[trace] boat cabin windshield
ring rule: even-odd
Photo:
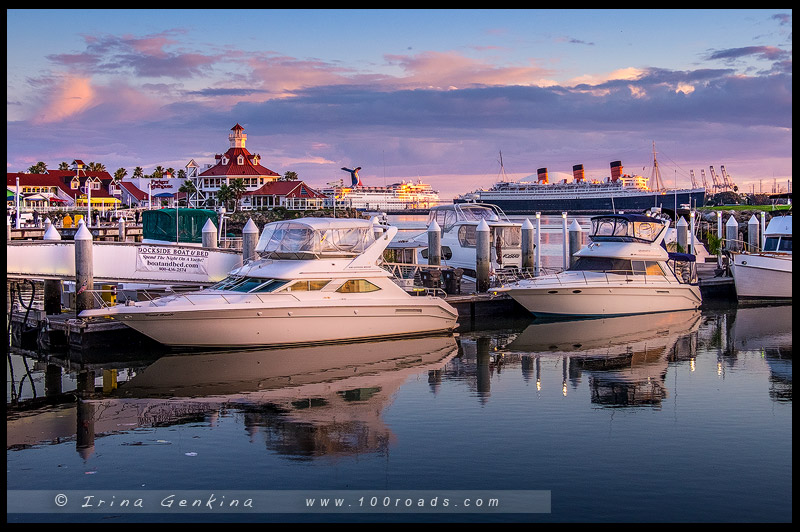
[[[368,221],[352,220],[333,220],[329,222],[319,221],[312,223],[296,220],[270,223],[265,226],[255,250],[265,258],[282,259],[311,259],[325,257],[352,257],[363,253],[375,240],[374,229]]]
[[[501,221],[501,217],[497,210],[491,206],[472,204],[455,204],[440,208],[433,208],[429,213],[427,223],[429,226],[434,219],[442,230],[446,232],[458,222],[479,222],[482,220],[489,222],[496,222]]]
[[[594,241],[623,241],[653,243],[666,227],[660,220],[644,216],[637,215],[628,217],[618,216],[603,216],[592,218],[592,227],[590,238]]]
[[[792,253],[792,236],[767,236],[765,240],[764,249],[765,252],[771,252]]]

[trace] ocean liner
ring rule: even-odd
[[[352,176],[350,186],[345,185],[341,180],[337,183],[328,183],[329,187],[321,190],[327,196],[331,204],[335,201],[337,207],[348,207],[360,210],[394,212],[414,210],[426,210],[439,204],[440,200],[438,192],[433,190],[431,186],[420,181],[414,182],[405,180],[385,186],[364,186],[358,174],[362,167],[358,167],[354,169],[341,168]]]
[[[621,161],[610,162],[611,175],[604,181],[597,180],[587,181],[581,164],[573,166],[573,182],[549,183],[547,167],[538,169],[536,183],[500,181],[488,190],[479,190],[454,198],[455,203],[487,203],[496,205],[509,214],[577,212],[598,213],[621,211],[643,211],[653,207],[671,208],[684,205],[703,206],[705,199],[705,188],[667,189],[662,187],[655,154],[653,176],[649,179],[639,175],[624,175]],[[654,178],[656,188],[651,189],[648,182]]]

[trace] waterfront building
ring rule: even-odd
[[[117,181],[106,171],[88,171],[84,162],[76,158],[68,170],[47,170],[43,173],[36,174],[21,172],[7,172],[7,188],[16,194],[19,185],[20,206],[45,210],[54,207],[87,207],[89,200],[92,207],[102,211],[120,206],[122,191]]]

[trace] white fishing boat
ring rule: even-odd
[[[441,298],[428,295],[412,296],[397,285],[389,272],[380,266],[383,252],[397,231],[397,227],[381,227],[367,220],[349,219],[303,218],[266,224],[256,249],[260,257],[232,271],[227,278],[204,290],[172,295],[145,302],[130,301],[113,307],[83,311],[80,317],[110,316],[166,346],[230,347],[307,344],[406,336],[451,331],[456,325],[457,311]]]
[[[441,230],[442,264],[454,268],[462,268],[466,274],[474,276],[476,269],[476,230],[481,221],[485,221],[490,228],[491,256],[491,269],[496,270],[502,268],[521,268],[521,254],[522,224],[509,220],[502,210],[494,205],[474,204],[448,204],[431,208],[427,220],[428,228],[434,220]],[[418,254],[416,262],[428,264],[428,235],[427,231],[405,240],[398,240],[398,242],[416,245]]]
[[[589,244],[575,253],[576,262],[563,272],[518,281],[499,287],[496,291],[508,294],[533,314],[544,316],[610,316],[695,309],[701,305],[702,299],[699,287],[695,281],[694,256],[686,254],[668,253],[662,245],[669,223],[664,220],[636,214],[613,214],[593,217]]]
[[[792,299],[792,215],[784,216],[776,216],[771,219],[764,233],[765,237],[764,249],[759,252],[745,252],[733,254],[733,259],[731,268],[738,299]]]

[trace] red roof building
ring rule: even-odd
[[[259,164],[261,159],[260,154],[251,154],[246,148],[247,137],[242,126],[237,123],[231,130],[229,137],[230,148],[223,154],[216,154],[214,165],[199,173],[196,179],[197,188],[205,198],[214,198],[222,184],[229,185],[233,179],[242,179],[248,191],[252,191],[265,184],[277,180],[281,175]]]
[[[323,207],[326,196],[300,181],[275,181],[266,184],[255,190],[246,192],[241,199],[243,208],[249,208],[260,209],[281,206],[291,210],[308,210],[319,209]]]
[[[82,161],[76,160],[73,164],[73,170],[49,170],[45,173],[39,174],[33,174],[21,172],[7,173],[7,187],[15,191],[19,179],[20,196],[24,198],[31,195],[38,194],[50,199],[51,205],[86,206],[89,194],[93,206],[100,208],[106,208],[120,203],[121,190],[108,172],[84,171]]]

